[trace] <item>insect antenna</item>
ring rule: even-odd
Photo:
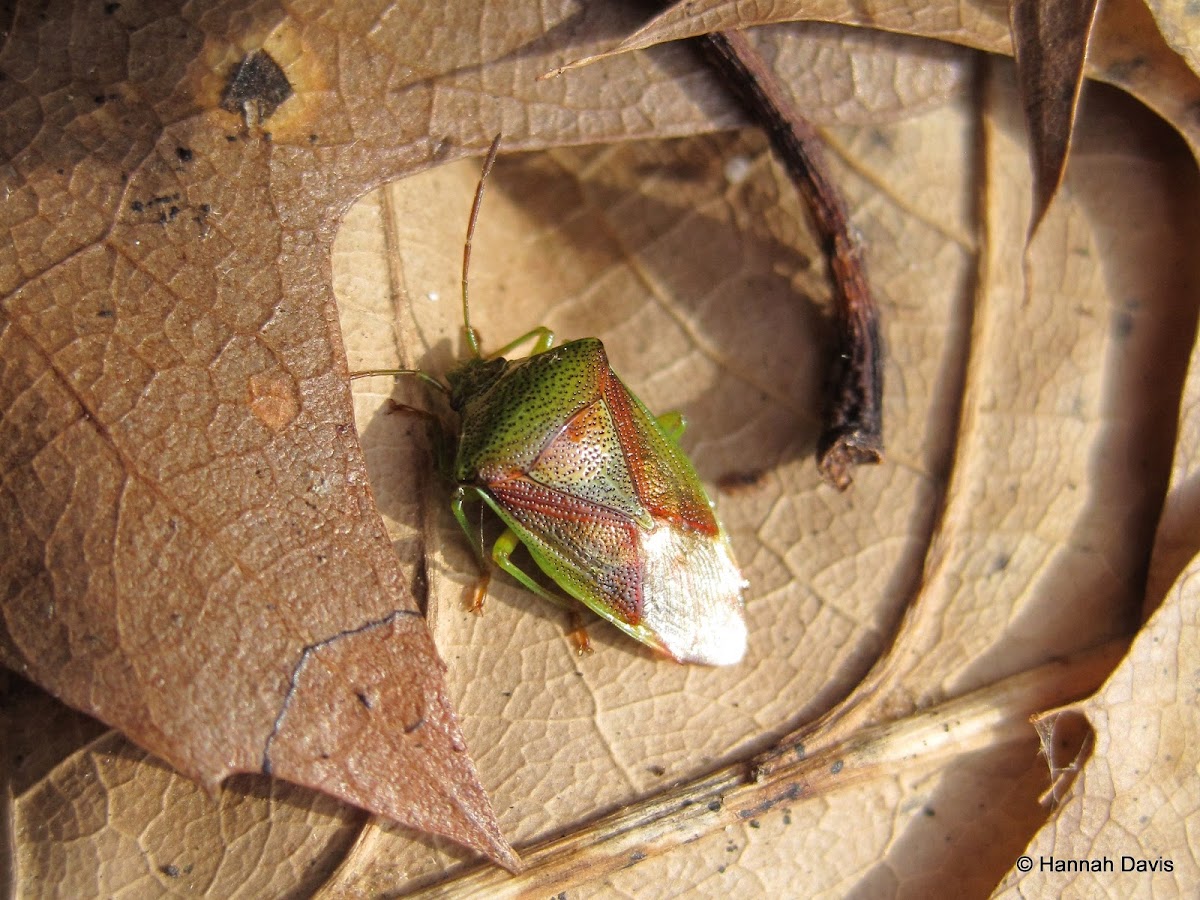
[[[495,161],[502,135],[498,133],[492,141],[482,169],[470,215],[463,256],[462,292],[463,317],[468,345],[476,358],[480,358],[481,354],[477,332],[471,325],[469,319],[468,290],[468,276],[473,237],[484,193],[485,183]]]
[[[349,376],[350,380],[371,376],[397,376],[406,375],[416,377],[426,382],[445,394],[449,394],[449,389],[435,378],[422,370],[412,369],[372,369],[352,372]]]

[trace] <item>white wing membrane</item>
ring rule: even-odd
[[[746,649],[747,633],[743,616],[741,593],[745,583],[723,535],[718,539],[660,523],[656,528],[641,535],[644,551],[643,612],[641,624],[655,634],[664,650],[680,662],[714,665],[733,665],[743,658]]]

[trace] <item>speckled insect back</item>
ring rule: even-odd
[[[452,477],[490,506],[527,549],[537,565],[565,591],[635,638],[680,661],[722,665],[740,662],[747,646],[741,594],[745,583],[734,561],[729,544],[691,462],[670,435],[613,373],[600,340],[587,337],[519,361],[507,362],[498,376],[472,384],[480,389],[454,398],[462,420]]]
[[[586,337],[554,348],[550,330],[538,328],[489,357],[482,357],[468,319],[467,278],[471,239],[486,179],[500,142],[496,137],[484,166],[464,247],[463,304],[468,341],[475,355],[447,374],[448,389],[424,373],[412,372],[446,392],[460,420],[451,471],[456,486],[451,508],[484,566],[484,551],[464,512],[465,501],[478,498],[497,514],[507,528],[491,549],[493,562],[527,588],[549,599],[556,600],[510,558],[522,543],[538,567],[564,591],[636,639],[681,662],[720,665],[739,663],[747,649],[742,596],[745,582],[733,558],[730,543],[692,464],[678,444],[683,422],[676,416],[654,417],[613,372],[601,341]],[[536,337],[531,357],[507,361],[502,354]]]

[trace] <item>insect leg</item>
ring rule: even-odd
[[[521,543],[519,538],[511,528],[506,528],[504,532],[498,537],[492,548],[492,559],[499,567],[529,590],[549,601],[561,607],[570,609],[570,605],[565,599],[554,595],[547,591],[511,560],[511,554]]]
[[[453,491],[451,502],[451,510],[456,520],[466,535],[480,565],[481,570],[486,571],[487,565],[482,545],[482,537],[473,530],[465,512],[466,490],[460,486]]]
[[[578,655],[587,655],[593,652],[587,634],[585,624],[576,605],[571,603],[565,598],[557,596],[545,590],[511,560],[511,554],[520,543],[520,539],[511,528],[506,528],[493,545],[492,554],[493,561],[503,570],[528,589],[554,604],[568,611],[571,615],[572,627],[570,636]]]
[[[480,578],[473,591],[471,599],[467,604],[469,609],[477,614],[482,614],[483,606],[490,580],[490,575],[482,545],[482,536],[472,528],[465,511],[466,490],[460,486],[453,491],[451,502],[451,510],[456,520],[467,537],[470,545],[476,556],[480,571]]]
[[[530,353],[531,356],[539,354],[553,346],[555,337],[552,330],[544,326],[539,326],[522,335],[490,354],[489,358],[502,357],[517,347],[531,340],[536,338]]]

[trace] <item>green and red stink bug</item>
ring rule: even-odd
[[[522,543],[536,564],[558,587],[628,634],[680,662],[727,666],[741,661],[747,644],[741,592],[746,584],[732,556],[730,544],[693,466],[679,445],[684,420],[676,414],[655,418],[614,374],[601,341],[589,337],[555,347],[552,331],[540,326],[485,358],[468,317],[467,280],[472,239],[484,188],[501,140],[497,135],[486,158],[472,208],[464,251],[462,287],[464,326],[472,356],[447,374],[448,387],[423,371],[373,370],[359,375],[416,375],[445,393],[460,422],[448,473],[455,484],[451,508],[486,571],[483,543],[470,526],[464,507],[468,500],[482,500],[506,526],[492,548],[491,559],[526,588],[554,602],[561,603],[510,558]],[[510,361],[503,355],[532,340],[531,356]]]

